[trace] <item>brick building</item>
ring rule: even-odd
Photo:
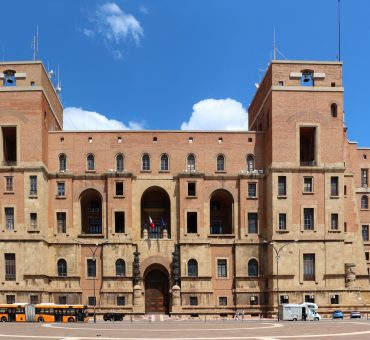
[[[262,313],[268,315],[276,311],[277,301],[295,303],[314,301],[324,313],[337,308],[366,310],[370,302],[369,265],[369,228],[370,222],[368,176],[370,151],[347,141],[343,109],[342,64],[338,62],[272,61],[249,108],[249,131],[107,131],[75,132],[63,131],[63,108],[41,62],[0,62],[0,302],[31,302],[82,303],[93,307],[95,300],[98,313],[110,310],[138,314],[157,312],[180,314],[229,314],[240,308],[251,314]]]

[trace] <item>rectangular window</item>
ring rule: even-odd
[[[124,233],[125,231],[125,212],[115,212],[115,233]]]
[[[14,304],[15,302],[15,295],[6,295],[6,303],[9,304]]]
[[[303,273],[303,279],[306,281],[314,281],[315,279],[315,254],[304,254],[303,257],[303,266],[304,264]]]
[[[286,176],[278,176],[278,196],[286,196],[287,192],[286,187]]]
[[[305,302],[311,303],[315,303],[315,296],[313,295],[305,295]]]
[[[197,212],[187,212],[187,233],[197,233]]]
[[[124,196],[124,187],[123,182],[115,182],[115,195],[118,196]]]
[[[88,305],[92,306],[96,305],[96,298],[93,296],[89,296],[88,299]]]
[[[258,305],[259,301],[258,303],[258,296],[251,296],[250,299],[250,305]]]
[[[3,165],[8,166],[13,166],[17,164],[17,128],[15,127],[2,127],[2,133],[3,141],[2,139],[3,145]]]
[[[304,193],[312,193],[313,191],[313,177],[304,177]]]
[[[337,294],[333,295],[331,295],[330,300],[331,300],[331,304],[339,304],[339,295]]]
[[[289,296],[287,295],[281,295],[280,298],[280,303],[283,304],[288,304],[289,302]]]
[[[286,214],[284,213],[279,213],[279,230],[286,230]]]
[[[65,197],[65,182],[57,182],[57,196],[60,197]]]
[[[192,196],[195,197],[196,195],[196,183],[194,182],[188,182],[188,196]]]
[[[227,260],[225,259],[218,259],[217,262],[217,277],[222,278],[226,278],[227,276]]]
[[[30,227],[32,230],[36,230],[37,228],[37,213],[30,213]]]
[[[66,233],[66,213],[64,212],[57,212],[57,232],[60,233]]]
[[[10,231],[14,230],[14,208],[10,207],[6,207],[5,210],[5,215],[6,229]]]
[[[361,187],[368,187],[368,169],[361,169]]]
[[[312,208],[304,208],[304,230],[314,230],[314,209]]]
[[[61,304],[67,304],[67,298],[64,294],[63,296],[59,296],[58,299],[58,303]]]
[[[338,196],[339,194],[339,178],[336,176],[332,176],[331,179],[331,196]]]
[[[13,176],[5,176],[6,184],[6,192],[12,192],[14,191],[13,184]]]
[[[15,281],[16,279],[16,254],[12,253],[6,253],[5,255],[4,253],[5,263],[5,280],[8,281]]]
[[[117,296],[117,306],[124,306],[126,304],[125,297],[126,296]]]
[[[39,296],[37,295],[30,295],[30,304],[34,304],[34,305],[39,303]]]
[[[194,296],[190,296],[189,301],[190,305],[193,306],[198,306],[198,298]]]
[[[227,306],[227,297],[219,297],[219,306]]]
[[[251,234],[257,234],[258,230],[258,214],[256,213],[248,213],[248,233]]]
[[[362,225],[362,237],[363,241],[368,242],[369,240],[369,226],[367,225]]]
[[[338,230],[339,224],[339,220],[338,215],[337,213],[333,213],[332,215],[331,213],[331,230]]]
[[[370,252],[365,252],[365,260],[368,261],[369,261],[370,258],[369,253]]]
[[[37,195],[37,176],[30,176],[30,195]]]
[[[316,143],[316,127],[300,127],[300,165],[303,166],[316,166],[316,159],[315,155]]]
[[[96,277],[96,259],[87,259],[87,276],[90,277]]]
[[[257,184],[255,183],[248,183],[248,196],[249,198],[253,198],[257,197]]]

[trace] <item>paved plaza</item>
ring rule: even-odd
[[[155,319],[155,321],[150,320],[114,322],[104,322],[81,324],[64,324],[16,323],[0,323],[0,339],[58,339],[62,340],[115,339],[185,339],[216,339],[220,340],[235,339],[315,339],[333,339],[337,338],[348,339],[370,339],[370,321],[366,320],[353,321],[349,320],[322,320],[318,322],[278,322],[269,320],[257,321],[235,321],[231,320],[219,321],[174,321],[168,320],[162,321]]]

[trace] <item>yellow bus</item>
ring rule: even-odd
[[[27,321],[34,322],[87,322],[88,318],[86,310],[88,306],[82,305],[65,305],[49,303],[44,303],[33,305],[25,303],[16,303],[12,304],[0,304],[0,322],[23,322]]]

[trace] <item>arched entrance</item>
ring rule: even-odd
[[[80,197],[81,213],[81,220],[82,234],[102,234],[102,199],[100,194],[97,190],[93,189],[87,189],[82,193]]]
[[[210,201],[210,234],[233,234],[233,207],[234,201],[232,195],[227,190],[223,189],[218,189],[212,193]]]
[[[167,270],[161,266],[154,265],[148,268],[144,276],[145,284],[145,313],[158,313],[169,314],[169,276]]]

